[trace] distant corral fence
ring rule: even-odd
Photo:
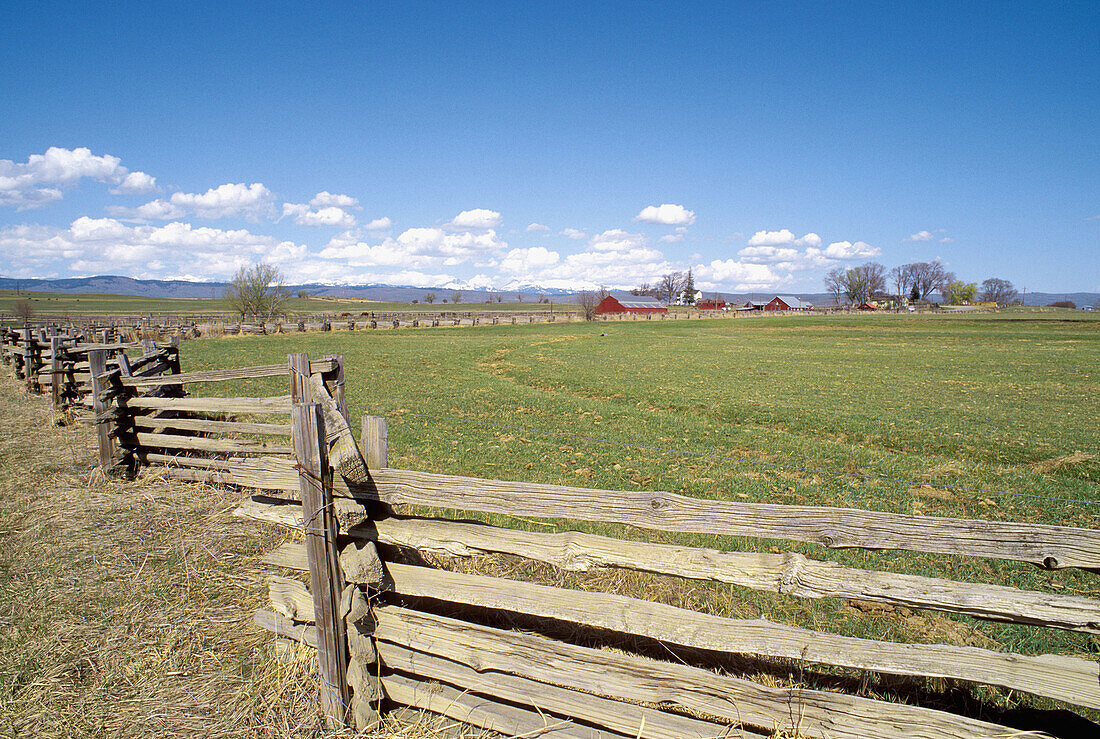
[[[944,678],[1020,691],[1091,709],[1100,709],[1100,667],[1094,660],[1054,655],[1028,656],[972,647],[880,641],[787,626],[761,619],[728,618],[605,592],[581,591],[427,567],[419,555],[461,558],[501,553],[570,571],[617,568],[735,585],[797,598],[845,598],[1100,635],[1100,601],[1001,586],[854,568],[797,554],[727,551],[632,541],[578,532],[538,533],[428,515],[433,510],[612,523],[649,530],[817,543],[828,548],[892,549],[1025,562],[1041,568],[1100,569],[1100,531],[1027,523],[903,515],[854,509],[704,500],[663,492],[614,491],[476,478],[389,468],[385,419],[364,416],[360,442],[352,434],[344,390],[343,358],[290,355],[286,364],[184,373],[177,364],[156,359],[159,372],[136,373],[132,367],[153,352],[129,347],[90,347],[88,361],[101,466],[130,473],[150,465],[177,479],[234,486],[257,493],[239,506],[237,516],[282,525],[298,533],[262,559],[279,572],[309,572],[309,581],[273,574],[268,583],[271,607],[255,613],[255,623],[273,632],[281,649],[294,639],[317,649],[321,703],[333,725],[372,726],[388,705],[414,706],[513,736],[592,737],[754,737],[780,730],[814,738],[1042,736],[933,708],[800,687],[777,687],[708,669],[684,654],[745,655],[893,675]],[[197,397],[183,392],[189,386],[258,377],[286,377],[286,394],[258,397]],[[645,645],[687,648],[667,660]],[[6,343],[5,358],[20,356]],[[143,357],[121,360],[132,349]]]
[[[54,316],[47,320],[56,332],[98,337],[105,334],[111,342],[132,343],[147,339],[160,340],[171,338],[185,339],[229,335],[254,335],[338,331],[360,331],[384,329],[514,325],[581,322],[585,320],[577,305],[554,311],[545,310],[520,312],[463,310],[437,311],[372,311],[302,314],[281,316],[267,320],[244,320],[234,315],[201,314],[189,316],[175,314],[153,315]],[[662,314],[610,314],[597,316],[596,320],[608,322],[635,321],[665,321],[744,317],[777,316],[786,313],[781,311],[731,311],[674,309]],[[24,323],[14,315],[0,313],[0,326],[19,327]],[[791,313],[808,314],[805,310]]]

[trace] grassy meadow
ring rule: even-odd
[[[728,320],[499,326],[203,339],[183,344],[184,371],[279,362],[290,352],[343,353],[351,415],[384,414],[388,422],[391,467],[610,489],[666,490],[693,496],[748,501],[844,506],[921,515],[947,515],[1100,528],[1100,466],[1100,321],[1082,313],[1025,311],[998,314],[927,316],[774,317]],[[1100,639],[1083,635],[889,607],[860,607],[834,600],[800,600],[723,585],[678,583],[640,575],[619,582],[625,592],[724,615],[758,617],[867,638],[964,644],[1027,653],[1051,652],[1097,658]],[[911,552],[829,551],[812,544],[647,532],[580,522],[551,522],[478,516],[494,523],[535,530],[576,529],[648,540],[732,549],[800,552],[852,566],[1001,584],[1050,592],[1100,597],[1096,575],[1075,570],[1049,572],[1024,564]],[[194,394],[282,394],[287,382],[271,379],[190,387]],[[587,575],[558,575],[557,582],[584,588]],[[897,481],[828,474],[815,469],[887,477]],[[535,578],[548,576],[534,565],[524,572]],[[948,490],[933,485],[950,485],[983,490]]]

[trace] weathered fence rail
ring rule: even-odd
[[[1082,656],[1012,654],[984,648],[879,641],[753,619],[728,618],[612,593],[564,588],[425,566],[418,556],[465,558],[497,554],[544,563],[565,571],[617,568],[740,586],[800,598],[843,598],[920,608],[1034,627],[1100,634],[1100,601],[1086,597],[848,567],[796,553],[757,553],[635,541],[574,531],[530,532],[453,518],[473,513],[597,522],[650,530],[807,542],[829,548],[891,549],[1024,562],[1043,568],[1100,569],[1100,531],[1051,525],[894,514],[852,509],[704,500],[664,492],[615,491],[475,478],[388,468],[385,420],[366,416],[359,442],[353,437],[344,394],[342,358],[290,355],[287,364],[189,373],[152,351],[131,359],[122,347],[85,347],[104,468],[131,472],[153,465],[171,477],[259,490],[237,508],[239,517],[284,526],[292,538],[264,556],[271,606],[254,617],[284,645],[293,640],[317,649],[323,709],[333,724],[365,728],[376,723],[384,699],[512,734],[573,737],[765,736],[778,729],[813,737],[990,737],[1040,735],[941,710],[802,687],[770,687],[742,677],[620,650],[632,640],[779,662],[923,678],[943,678],[1026,693],[1100,711],[1100,664]],[[262,397],[188,397],[187,386],[284,375],[288,394]],[[308,572],[310,586],[292,576]]]

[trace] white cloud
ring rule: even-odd
[[[123,179],[118,186],[109,190],[113,194],[146,194],[154,192],[158,189],[155,182],[155,178],[144,172],[138,171],[134,171],[127,174]]]
[[[393,225],[393,221],[388,217],[380,217],[372,220],[363,226],[364,229],[370,231],[378,231],[390,229]]]
[[[542,247],[533,247],[524,249],[513,249],[500,261],[499,268],[503,272],[515,275],[524,275],[531,274],[560,262],[560,256],[558,252],[548,250]]]
[[[675,228],[674,233],[664,235],[658,239],[659,242],[668,243],[675,243],[683,241],[685,237],[689,232],[689,230],[685,225]]]
[[[789,229],[782,229],[778,231],[758,231],[748,241],[748,246],[798,246],[819,247],[822,243],[822,239],[818,234],[811,232],[798,239]]]
[[[922,230],[913,234],[905,239],[906,241],[919,242],[924,242],[933,240],[935,237],[933,233],[927,230]]]
[[[228,278],[240,266],[262,260],[279,265],[286,270],[289,278],[293,280],[298,267],[307,263],[308,250],[305,246],[242,230],[224,230],[176,222],[161,226],[143,225],[129,226],[115,219],[81,217],[72,222],[68,228],[21,226],[0,230],[0,261],[19,264],[23,269],[40,274],[52,272],[71,274],[125,274],[137,277],[158,278],[185,275],[204,280]]]
[[[505,250],[507,246],[492,229],[478,233],[465,232],[451,233],[439,228],[418,227],[408,229],[395,238],[387,238],[381,244],[372,245],[359,241],[356,234],[348,232],[333,238],[319,256],[326,259],[345,259],[350,266],[404,266],[418,269],[431,266],[452,266],[461,264],[476,256]]]
[[[492,229],[500,225],[503,216],[498,212],[486,209],[473,209],[460,212],[448,225],[454,229],[465,230],[483,230]]]
[[[525,231],[529,233],[534,232],[545,232],[550,231],[550,227],[536,222],[533,222],[526,227]]]
[[[107,206],[107,212],[116,217],[146,221],[151,220],[168,220],[180,218],[186,214],[186,210],[163,199],[156,199],[135,208],[128,208],[120,206]]]
[[[330,207],[335,207],[345,209],[359,209],[359,200],[346,195],[329,193],[328,191],[323,191],[316,194],[308,204],[315,209],[320,209]]]
[[[681,205],[671,204],[663,204],[659,206],[649,206],[643,209],[634,219],[635,221],[654,224],[684,226],[694,224],[696,219],[694,211],[688,210]]]
[[[117,185],[121,188],[130,174],[119,158],[110,155],[94,156],[88,148],[67,149],[59,147],[51,147],[43,154],[30,155],[26,163],[17,163],[11,160],[0,159],[0,206],[8,206],[23,210],[39,207],[62,199],[63,195],[60,187],[71,186],[86,178]],[[143,173],[132,173],[142,176],[131,181],[137,184],[143,178],[154,179]]]
[[[798,249],[772,246],[751,246],[740,249],[736,254],[746,260],[754,262],[771,262],[786,261],[797,259],[801,253]]]
[[[323,207],[317,210],[310,210],[310,206],[306,204],[283,203],[282,218],[293,216],[294,222],[298,225],[318,227],[338,227],[347,229],[353,227],[356,222],[355,217],[347,212],[342,208],[335,206]]]
[[[823,253],[825,257],[832,259],[839,260],[859,258],[867,258],[880,255],[881,250],[862,241],[857,241],[854,244],[848,241],[833,242],[825,249]]]
[[[950,243],[954,241],[954,239],[950,237],[944,237],[939,240],[941,244],[942,243]]]
[[[572,239],[579,240],[587,238],[587,233],[582,230],[571,228],[565,228],[560,234]]]
[[[733,259],[711,261],[709,264],[702,264],[695,267],[694,272],[698,287],[709,290],[720,289],[727,289],[740,291],[776,288],[784,281],[769,265],[755,264]]]
[[[273,211],[274,194],[260,182],[247,185],[243,183],[227,183],[201,194],[177,192],[171,195],[170,202],[197,214],[200,218],[213,219],[228,217],[243,217],[253,221],[271,215]]]

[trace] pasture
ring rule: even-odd
[[[344,354],[350,413],[387,416],[391,467],[610,489],[662,490],[720,499],[844,506],[923,515],[972,517],[1100,528],[1100,452],[1095,419],[1099,417],[1100,322],[1080,314],[1021,312],[995,315],[794,317],[708,321],[568,324],[227,338],[187,342],[184,371],[279,362],[291,351]],[[631,575],[617,584],[620,591],[724,615],[755,617],[875,639],[982,646],[1030,654],[1045,652],[1096,657],[1100,650],[1096,637],[855,603],[797,600],[725,585],[673,585],[658,578]],[[1002,584],[1048,592],[1098,597],[1094,575],[1074,570],[1052,572],[1010,562],[899,552],[827,551],[813,545],[617,530],[617,536],[739,550],[795,550],[851,566]],[[285,381],[273,379],[193,387],[196,393],[285,393]],[[583,587],[587,576],[552,574],[532,567],[515,574]],[[555,530],[550,522],[478,517],[517,528]],[[568,527],[607,534],[603,525],[577,523]]]

